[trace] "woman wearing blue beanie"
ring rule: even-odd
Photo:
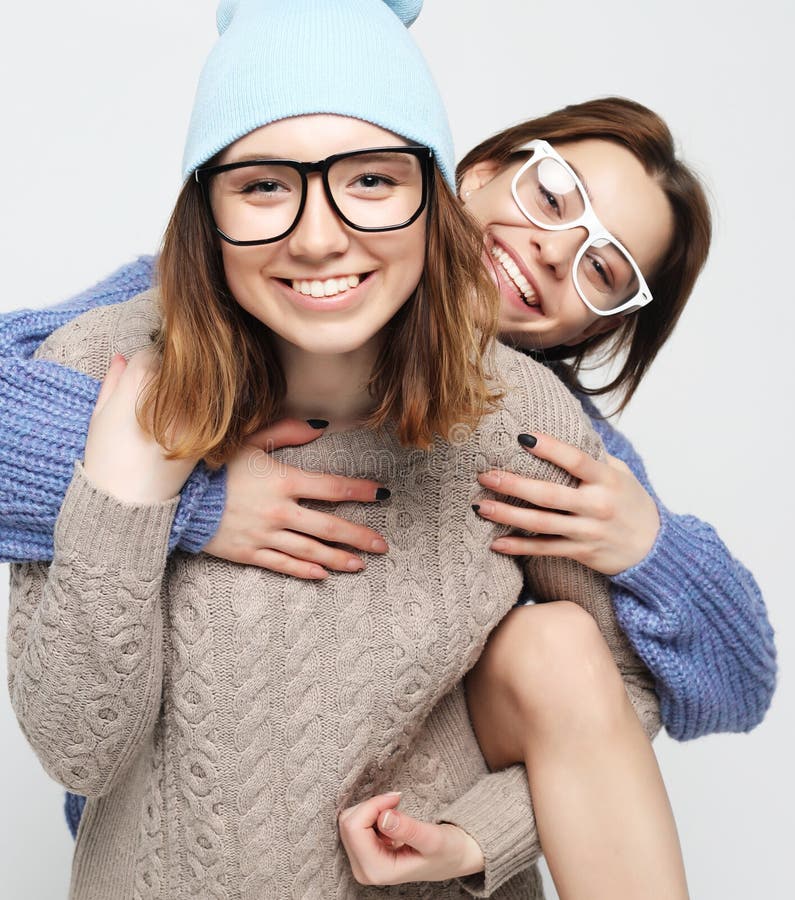
[[[214,147],[213,141],[217,141],[217,135],[227,129],[232,133],[246,134],[254,125],[246,119],[252,108],[261,103],[262,98],[246,96],[245,91],[237,91],[231,87],[227,87],[228,95],[225,101],[218,101],[213,92],[213,85],[220,83],[231,85],[235,79],[229,77],[230,70],[234,75],[234,66],[229,69],[223,69],[223,60],[218,64],[215,72],[209,77],[206,72],[202,83],[209,85],[204,95],[200,92],[194,117],[194,125],[198,120],[197,132],[199,136],[195,139],[199,146],[199,150],[191,149],[191,141],[186,151],[186,172],[193,171],[193,162],[191,158],[191,153],[202,158],[209,152],[215,152],[209,148],[221,150],[223,146]],[[285,116],[293,115],[289,110],[298,108],[297,114],[300,114],[301,104],[297,107],[289,105],[295,102],[295,97],[280,98],[278,104],[269,96],[270,108],[267,115],[271,117],[268,121],[276,121]],[[406,116],[406,111],[402,110],[387,111],[377,114],[381,117],[377,121],[383,122],[390,131],[397,130],[390,123],[401,121],[406,121],[405,134],[412,134],[411,129],[415,127]],[[235,12],[233,6],[222,7],[219,13],[219,24],[223,28],[235,21],[235,16],[243,16],[243,10]],[[548,439],[538,451],[546,453],[546,457],[561,465],[565,462],[565,458],[553,458],[554,454],[560,452],[553,449],[554,445],[554,439]],[[430,145],[436,139],[437,159],[444,156],[444,148],[445,139],[443,135],[436,135],[429,138],[426,133],[425,138]],[[318,279],[304,279],[306,286],[300,283],[297,289],[306,296],[311,296],[316,292],[315,283]],[[334,286],[328,283],[334,279],[326,279],[322,284],[324,295],[330,298],[336,296],[335,292],[329,293]],[[416,13],[419,4],[404,5],[404,13],[407,19],[413,17]],[[203,172],[200,177],[217,178],[239,170],[232,168],[224,171],[210,174]],[[501,287],[505,293],[505,280],[511,278],[510,271],[504,263],[495,256],[497,260],[503,267],[506,273],[502,276]],[[351,110],[351,115],[369,120],[370,112],[360,116],[355,105],[344,107]],[[236,52],[234,43],[228,43],[226,47],[226,59]],[[335,203],[335,195],[333,187],[327,187],[329,203]],[[506,521],[509,525],[511,520],[506,520],[499,511],[491,517],[496,521]],[[324,108],[333,109],[336,101],[334,98],[325,101]],[[371,536],[373,531],[360,527],[356,537],[362,537],[367,531]],[[442,164],[440,167],[446,176],[450,175],[450,166]],[[242,98],[239,103],[241,110],[234,109],[234,102],[238,95]],[[208,203],[209,215],[214,218],[213,205]],[[575,619],[574,623],[568,623],[574,631],[578,627]],[[362,102],[365,109],[371,109],[366,99]],[[278,88],[274,86],[273,97],[278,97]],[[354,102],[349,99],[351,95],[347,90],[346,95],[346,102]],[[490,158],[497,159],[499,155],[495,150]],[[247,85],[253,83],[248,79],[244,79],[243,83]],[[305,195],[309,196],[304,182],[303,190]],[[324,299],[322,303],[329,304],[334,301]],[[416,104],[412,95],[412,105],[416,110]],[[354,490],[361,490],[362,486],[360,483]],[[245,22],[244,18],[238,18],[237,22]],[[352,496],[358,499],[365,499],[356,495]],[[344,211],[338,211],[339,215],[344,215]],[[331,168],[328,173],[332,173],[336,170]],[[349,28],[350,24],[346,22],[345,27]],[[480,514],[486,511],[481,507]],[[584,111],[579,111],[580,115],[584,115]],[[216,220],[214,226],[219,227]],[[252,168],[250,165],[242,168]],[[517,288],[511,288],[515,293]],[[492,250],[496,247],[492,244]],[[507,491],[506,487],[501,488]],[[205,102],[207,106],[203,108]]]
[[[241,0],[219,8],[220,38],[202,73],[185,150],[184,183],[163,242],[158,289],[124,304],[89,313],[52,336],[38,354],[98,378],[110,367],[56,525],[52,565],[16,565],[12,572],[10,677],[12,702],[29,742],[51,776],[88,798],[75,850],[70,897],[346,897],[375,895],[357,882],[334,832],[337,813],[386,790],[402,790],[403,809],[418,816],[452,822],[459,813],[494,829],[494,811],[478,807],[482,779],[526,807],[526,782],[488,772],[470,728],[461,681],[522,586],[522,567],[488,548],[501,529],[468,509],[476,474],[483,463],[558,482],[570,479],[506,439],[527,422],[598,457],[601,444],[576,403],[547,369],[506,348],[487,344],[497,300],[482,264],[480,234],[454,199],[449,131],[438,94],[404,26],[419,4],[386,5],[378,0]],[[322,418],[334,423],[311,447],[283,451],[280,462],[341,473],[350,470],[392,487],[365,509],[361,522],[389,538],[390,554],[376,556],[353,586],[343,575],[312,583],[200,555],[166,554],[181,489],[199,461],[211,470],[229,461],[249,435],[283,415]],[[526,572],[536,597],[577,602],[598,619],[643,720],[653,729],[657,706],[644,673],[616,626],[604,581],[565,559]],[[460,828],[448,825],[448,859],[426,896],[462,896],[451,876],[478,873],[488,858],[516,857],[497,874],[496,897],[539,896],[538,878],[522,850],[530,815],[479,845]],[[349,41],[344,61],[312,69],[337,33]],[[622,689],[630,727],[646,739]]]

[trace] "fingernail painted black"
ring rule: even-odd
[[[306,420],[309,425],[314,429],[319,430],[327,428],[330,424],[329,421],[321,419],[316,419],[312,418]]]
[[[537,438],[530,434],[523,433],[518,435],[518,442],[523,446],[527,448],[532,448],[536,446],[537,442]]]
[[[383,487],[379,487],[376,491],[375,496],[376,500],[385,500],[391,498],[391,491],[387,488]]]

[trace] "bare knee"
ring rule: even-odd
[[[506,764],[520,760],[506,758],[523,755],[528,740],[533,736],[568,735],[572,737],[583,736],[595,729],[610,729],[625,715],[629,701],[613,658],[593,618],[576,604],[562,601],[513,609],[493,633],[479,661],[467,680],[467,691],[472,719],[482,748],[485,740],[487,745],[498,743]]]

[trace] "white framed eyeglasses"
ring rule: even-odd
[[[639,267],[629,252],[616,237],[607,230],[596,215],[583,184],[567,162],[545,140],[532,140],[516,152],[530,151],[531,156],[518,170],[511,183],[512,196],[523,215],[533,224],[545,230],[558,231],[582,228],[587,232],[572,264],[572,279],[578,294],[586,306],[597,316],[610,316],[647,305],[654,298]]]

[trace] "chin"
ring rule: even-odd
[[[526,351],[542,349],[543,342],[542,339],[531,331],[521,330],[512,331],[509,327],[504,330],[498,330],[498,339],[503,343],[516,349]]]
[[[288,337],[283,338],[307,354],[328,356],[342,356],[357,352],[366,346],[373,338],[367,337],[360,339],[350,334],[328,334],[318,330],[310,336],[302,335],[298,340],[292,340]]]

